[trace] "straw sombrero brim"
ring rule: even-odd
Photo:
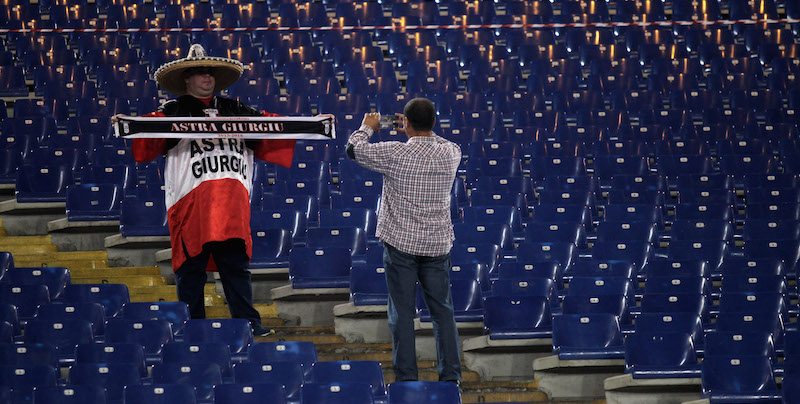
[[[163,65],[154,73],[154,78],[161,88],[167,92],[180,96],[186,94],[186,85],[182,75],[185,70],[194,67],[210,67],[214,68],[214,76],[216,83],[214,92],[217,93],[227,88],[237,81],[243,72],[243,67],[242,63],[236,60],[226,58],[206,56],[199,57],[189,57],[170,62]]]

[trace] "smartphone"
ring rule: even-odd
[[[393,114],[389,115],[382,115],[380,121],[380,129],[384,129],[392,127],[396,127],[395,121],[398,119],[397,114]]]

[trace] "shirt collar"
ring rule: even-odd
[[[435,135],[436,134],[432,134],[435,136],[415,136],[408,138],[408,142],[421,142],[425,143],[436,142]]]

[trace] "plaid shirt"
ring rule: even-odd
[[[369,126],[362,126],[348,138],[354,160],[363,167],[381,173],[384,177],[380,210],[377,223],[376,237],[407,254],[426,256],[440,256],[450,252],[454,239],[450,213],[450,194],[461,157],[459,146],[438,136],[416,136],[409,138],[407,142],[390,142],[368,143],[373,131]]]

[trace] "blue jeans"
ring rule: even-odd
[[[393,366],[397,381],[409,381],[418,380],[418,371],[416,359],[414,324],[416,305],[416,283],[419,282],[423,296],[431,315],[437,351],[439,381],[461,381],[461,366],[456,323],[454,319],[449,272],[451,264],[449,253],[441,256],[432,257],[413,255],[402,252],[384,242],[383,259],[389,294],[388,305],[388,321],[393,343]]]

